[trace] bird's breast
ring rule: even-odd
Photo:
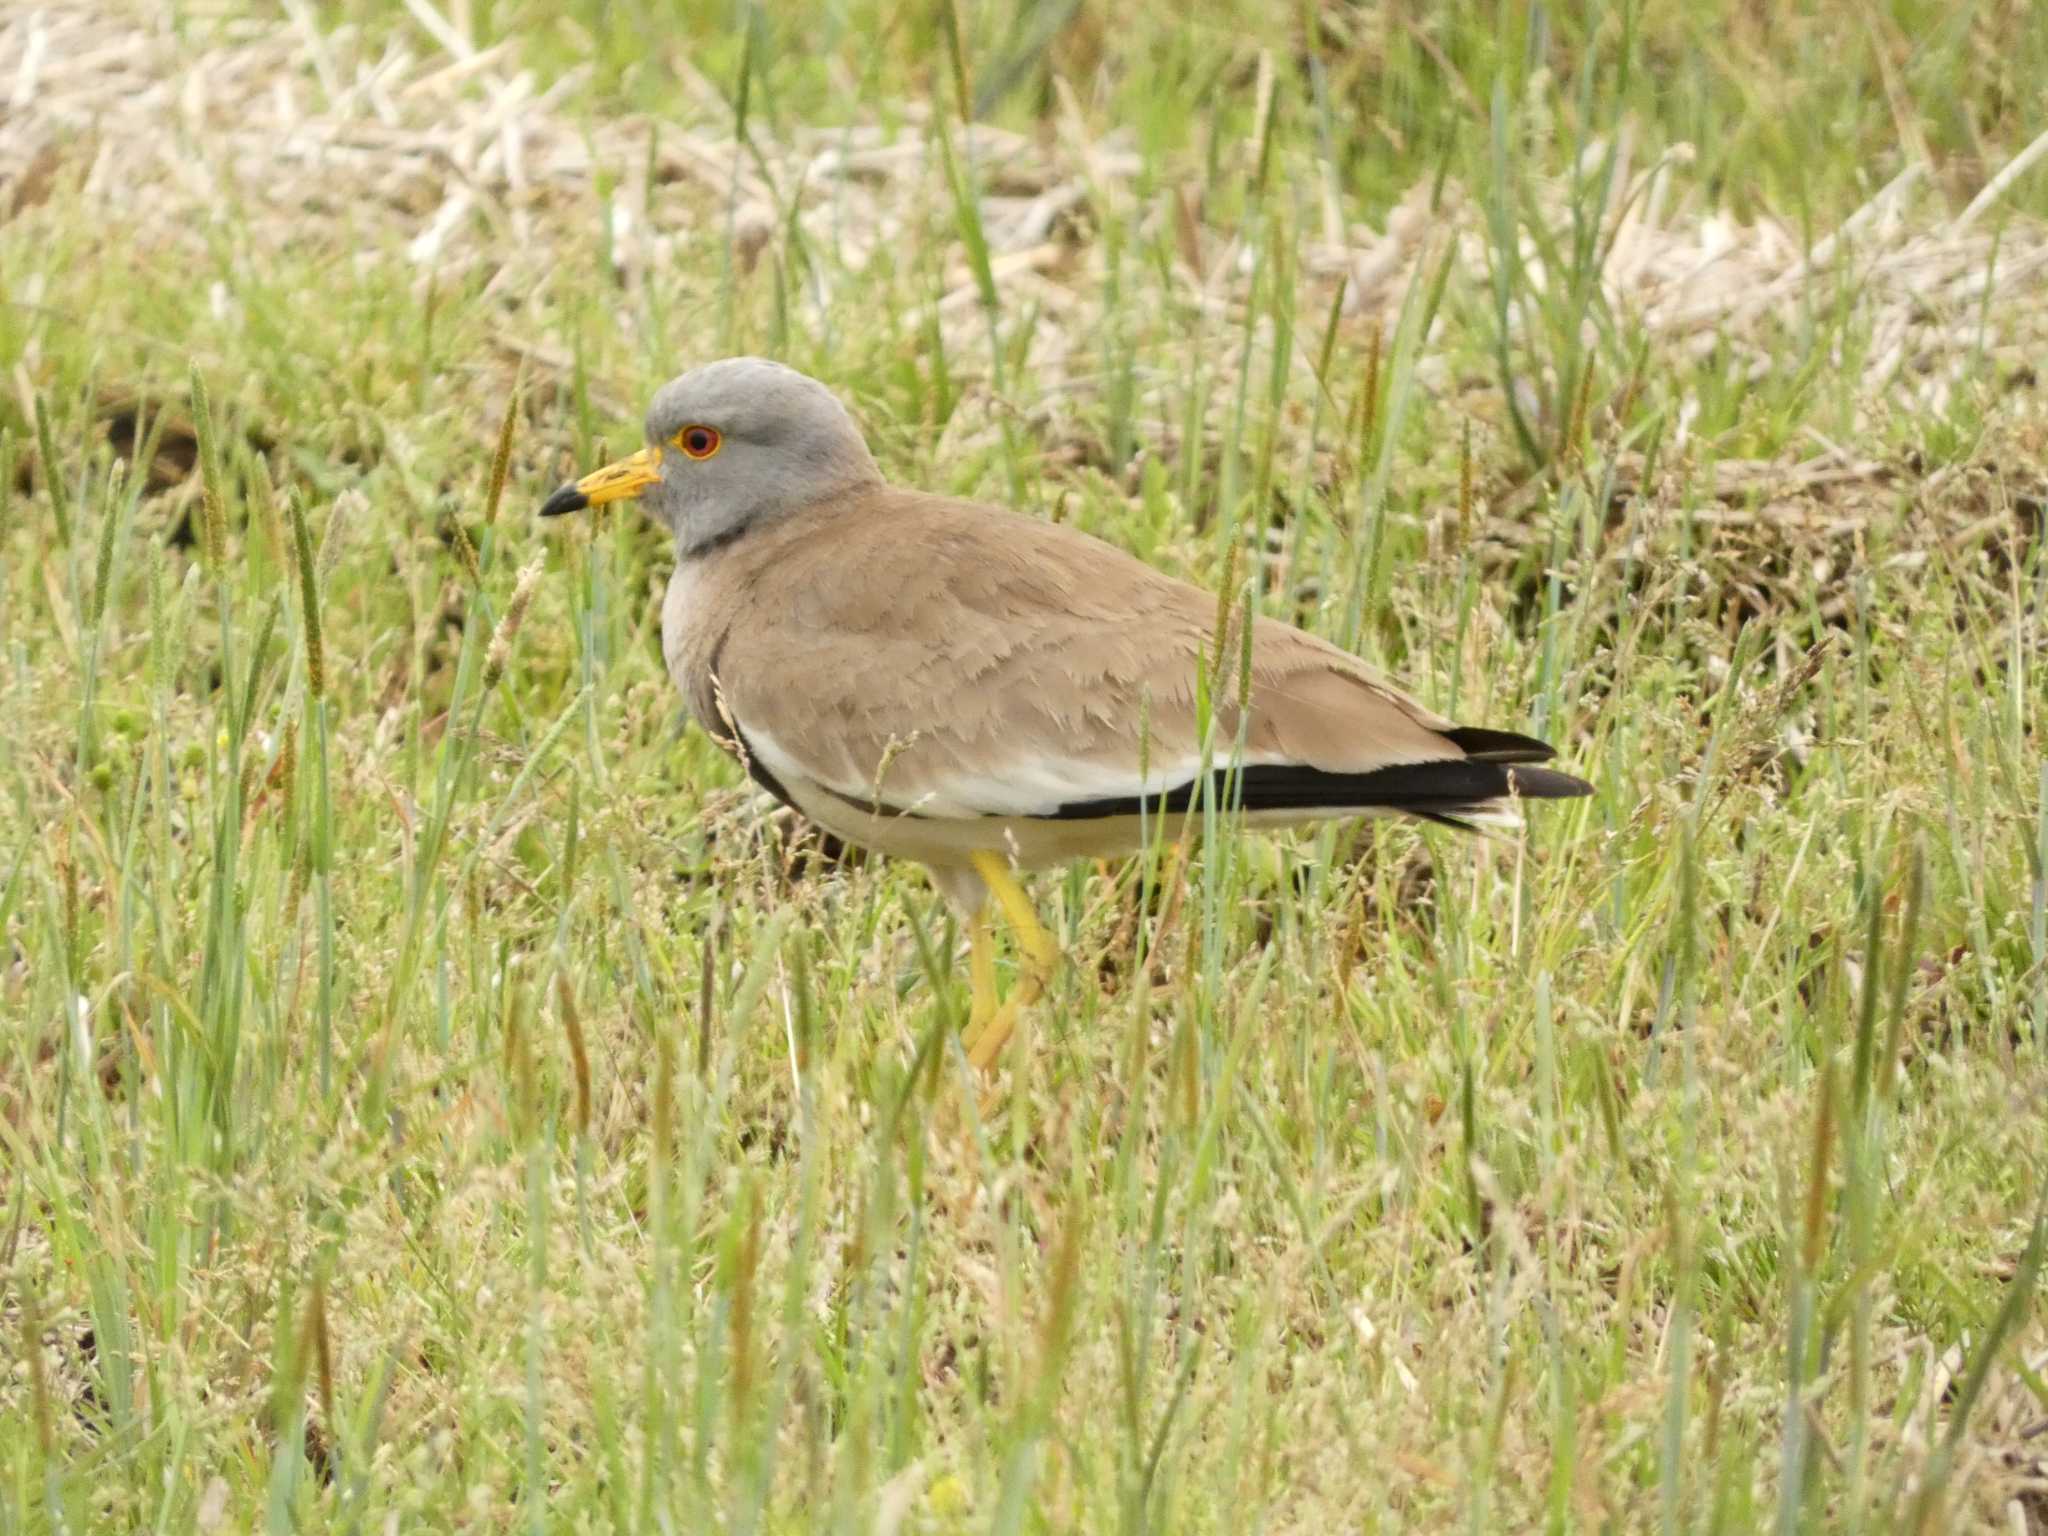
[[[704,658],[694,654],[698,650],[707,610],[702,574],[695,562],[684,561],[671,574],[662,606],[661,623],[664,657],[670,676],[687,696],[689,692],[688,676],[703,665]]]

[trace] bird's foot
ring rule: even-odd
[[[993,952],[986,946],[987,928],[978,918],[975,932],[976,1024],[966,1044],[969,1061],[980,1071],[992,1070],[1023,1011],[1043,996],[1060,958],[1056,943],[1039,922],[1027,896],[1004,860],[992,853],[975,853],[973,865],[1000,904],[1022,950],[1018,980],[1009,997],[982,1018],[979,1006],[984,996],[994,1001]],[[981,983],[986,974],[986,995]]]

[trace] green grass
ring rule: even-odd
[[[718,176],[665,192],[672,263],[615,269],[602,199],[637,167],[544,214],[527,257],[426,281],[373,198],[348,226],[282,227],[253,192],[140,228],[98,217],[77,159],[0,241],[0,1329],[0,1530],[2025,1530],[2048,1522],[2048,1335],[2038,1293],[2048,1184],[2048,811],[2038,303],[1986,306],[1939,401],[1863,378],[1882,320],[1853,262],[1705,347],[1650,333],[1592,281],[1623,129],[1636,174],[1683,141],[1697,198],[1822,238],[1912,160],[1930,169],[1909,217],[1937,228],[2033,135],[2048,26],[2027,4],[1543,9],[1182,6],[838,7],[804,25],[757,7],[479,4],[475,35],[510,38],[542,82],[589,67],[567,110],[596,126],[640,110],[710,139],[882,122],[935,147],[903,231],[857,268],[788,217],[757,266],[736,259]],[[1187,856],[1034,878],[1069,962],[1011,1050],[990,1114],[952,1043],[967,1006],[963,939],[914,868],[823,859],[676,710],[654,615],[668,552],[631,512],[552,528],[529,513],[568,468],[635,439],[639,401],[680,366],[731,350],[770,350],[842,390],[895,478],[1032,507],[1350,643],[1460,720],[1542,732],[1599,790],[1492,842],[1389,826],[1270,841],[1215,831]],[[980,114],[1045,142],[1120,139],[1137,171],[1083,190],[1050,294],[999,276],[976,193],[993,172],[959,124],[961,91]],[[1390,295],[1383,338],[1311,267],[1325,193],[1374,228],[1413,187],[1465,198],[1472,262],[1434,243]],[[1831,486],[1714,494],[1718,463],[1810,459],[1828,442],[1887,468]],[[432,51],[402,5],[327,5],[319,24]],[[1987,215],[2008,252],[2038,249],[2048,166]],[[194,460],[168,489],[114,463],[152,439]],[[1181,267],[1190,240],[1226,271],[1207,306]]]

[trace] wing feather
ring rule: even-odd
[[[853,802],[903,814],[945,817],[1074,815],[1070,807],[1170,795],[1199,779],[1206,759],[1197,692],[1206,657],[1214,653],[1215,598],[1073,528],[944,498],[885,489],[760,530],[678,572],[663,623],[670,665],[700,718],[718,736],[737,736],[773,781],[809,781]],[[1252,631],[1249,698],[1241,708],[1227,675],[1212,717],[1210,764],[1226,762],[1241,732],[1244,766],[1348,778],[1414,765],[1468,760],[1454,728],[1340,649],[1288,625],[1259,618]],[[1474,732],[1472,760],[1527,761],[1542,744],[1496,732]],[[1241,655],[1241,639],[1231,636],[1221,654]]]

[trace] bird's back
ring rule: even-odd
[[[1248,678],[1235,619],[1218,642],[1217,599],[1078,529],[950,498],[883,487],[828,508],[795,513],[678,569],[663,620],[670,667],[697,717],[771,785],[793,774],[848,799],[924,817],[1076,817],[1187,789],[1208,763],[1237,755],[1248,771],[1246,794],[1305,811],[1340,810],[1385,787],[1412,796],[1429,785],[1370,777],[1424,764],[1447,806],[1474,804],[1508,788],[1499,764],[1536,762],[1548,749],[1524,736],[1461,730],[1388,684],[1358,659],[1317,637],[1275,620],[1254,620]],[[1574,793],[1583,786],[1546,770],[1522,769],[1522,793]],[[1475,763],[1445,779],[1443,764]],[[1203,695],[1213,727],[1205,741]]]

